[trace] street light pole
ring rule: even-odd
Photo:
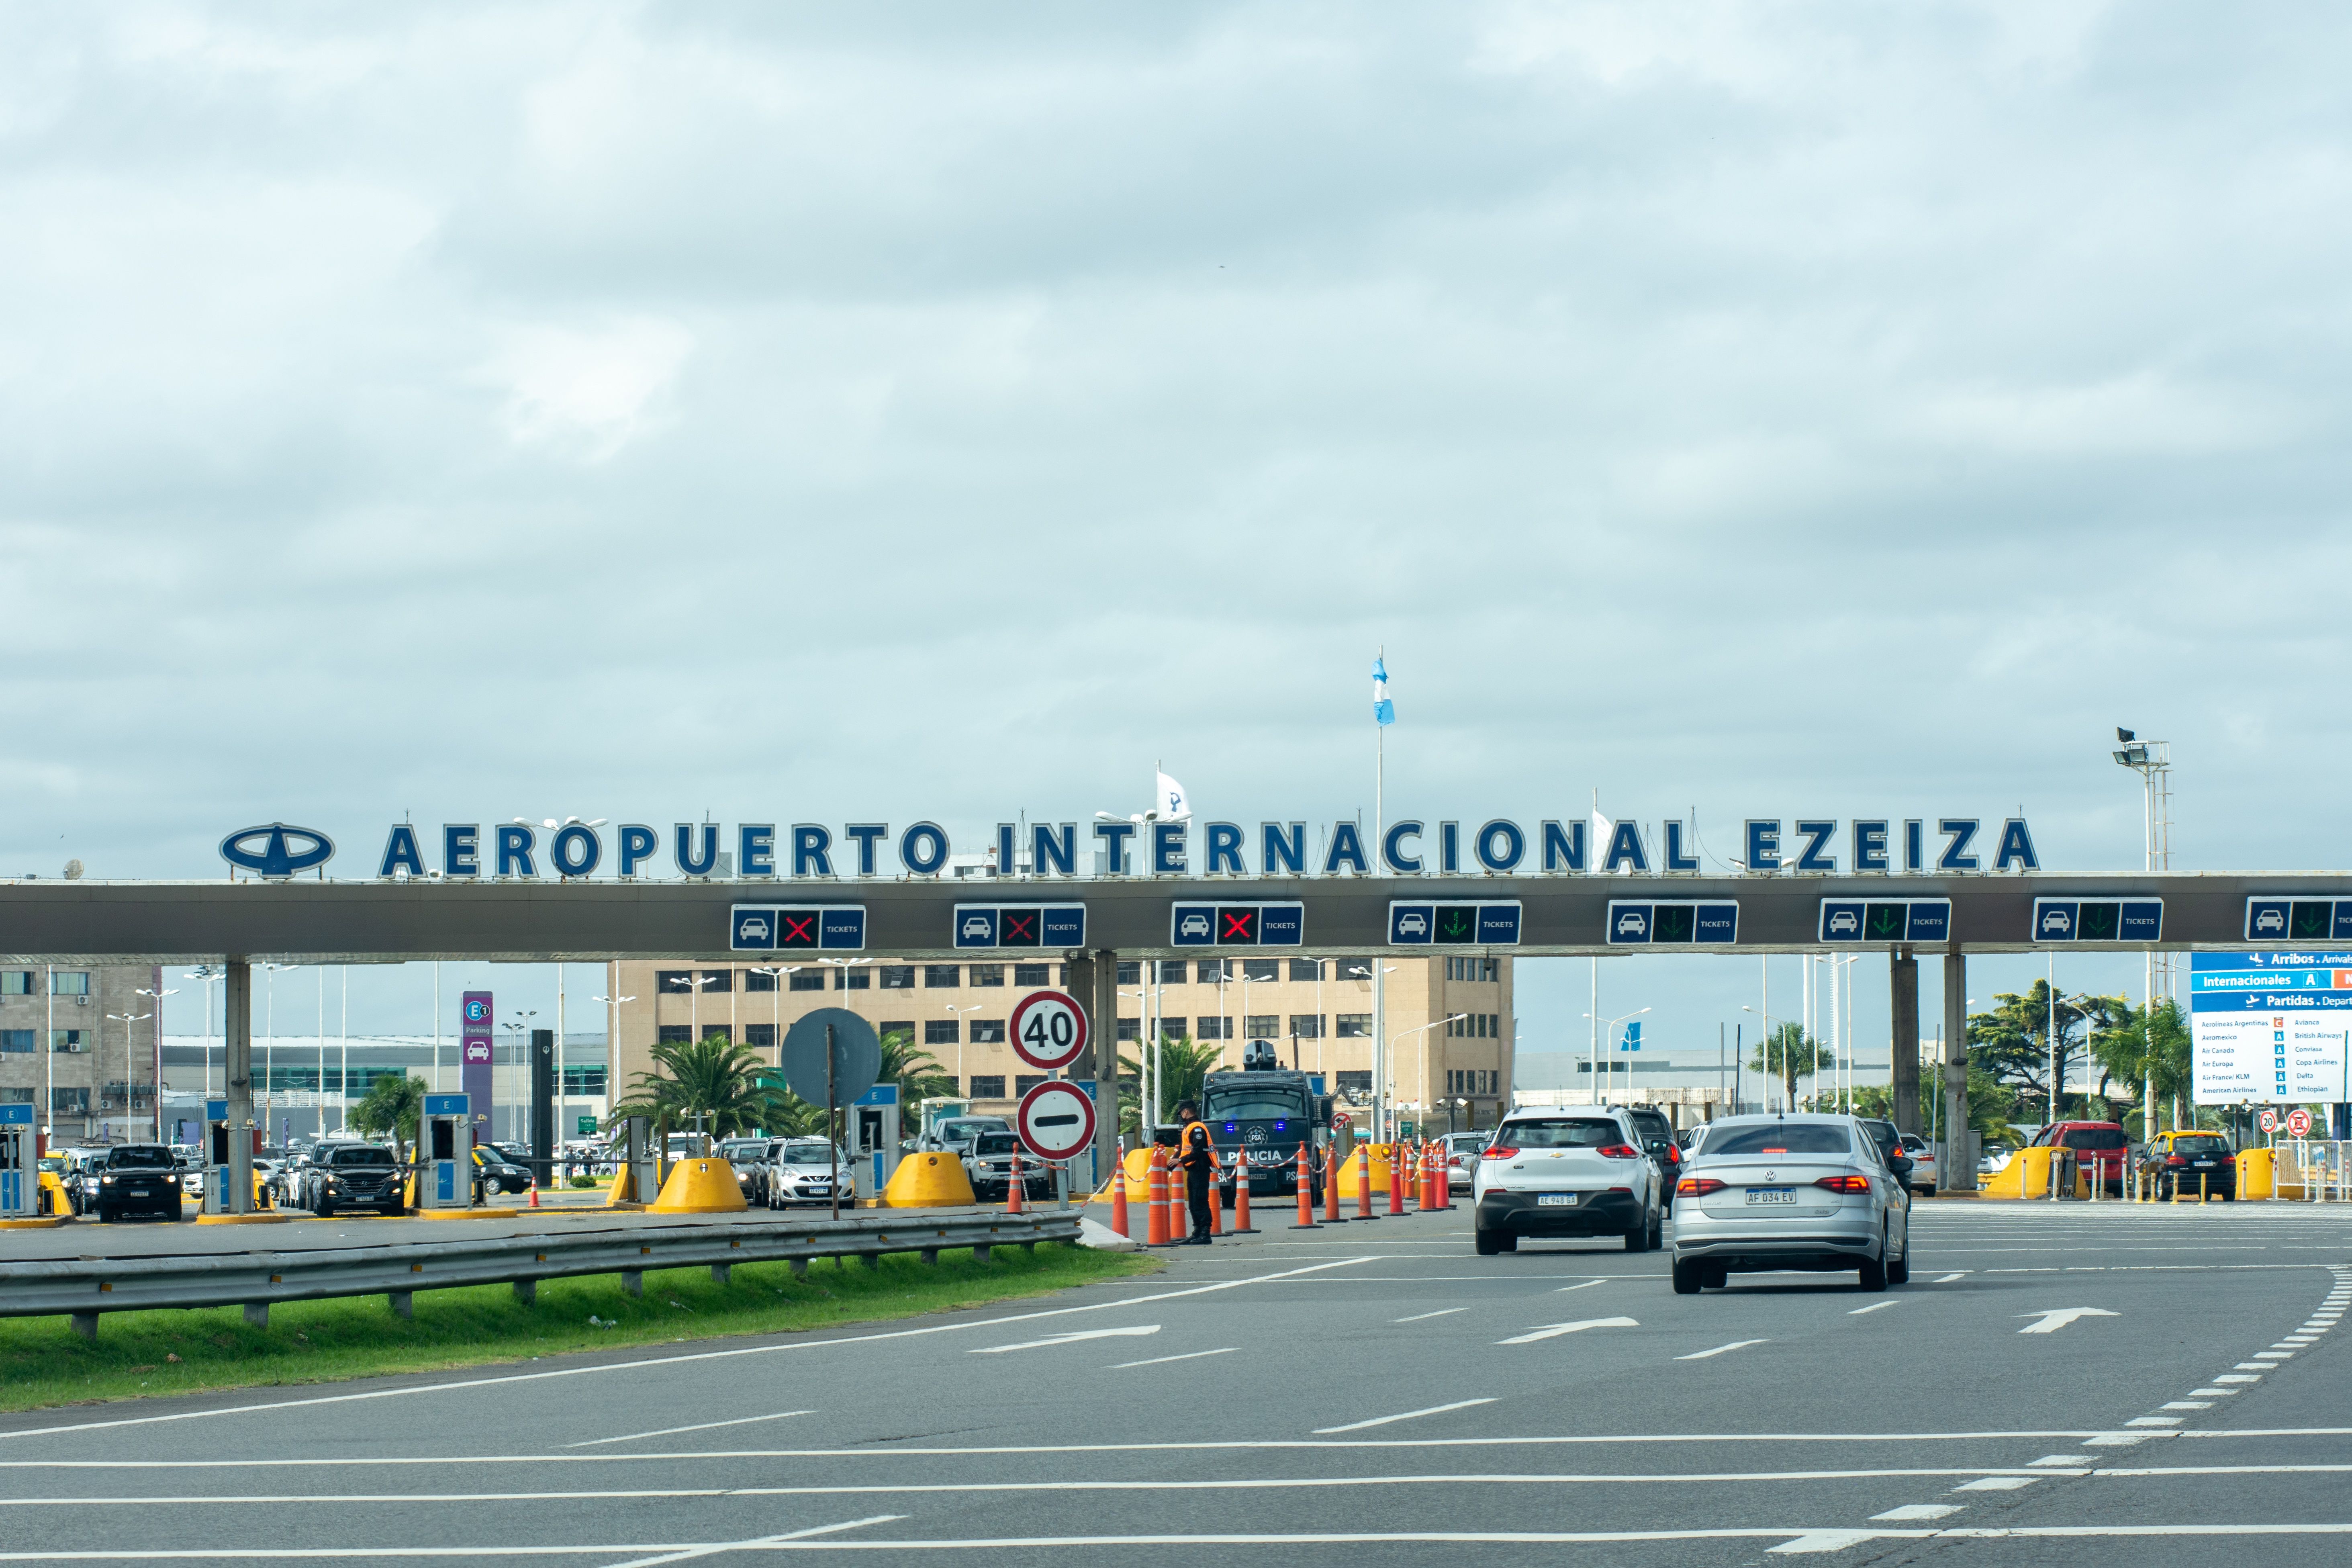
[[[1646,1006],[1626,1015],[1606,1019],[1596,1018],[1591,1013],[1585,1016],[1593,1022],[1595,1035],[1612,1029],[1618,1025],[1648,1013],[1652,1009]],[[1611,1088],[1613,1093],[1613,1070],[1612,1067]],[[1629,1063],[1629,1095],[1631,1085],[1630,1076],[1631,1068]],[[1597,1106],[1603,1102],[1597,1099],[1593,1101]]]
[[[135,1072],[132,1064],[132,1023],[151,1017],[155,1015],[106,1014],[107,1019],[124,1021],[126,1052],[125,1113],[124,1142],[129,1143],[134,1110]],[[160,1101],[160,1081],[157,1097]]]
[[[160,1143],[164,1142],[163,1124],[163,1097],[162,1047],[163,1026],[161,1016],[163,998],[179,993],[176,988],[140,988],[134,994],[151,998],[154,1005],[155,1087],[154,1106],[155,1126],[155,1141]]]

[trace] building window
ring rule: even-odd
[[[975,1019],[971,1020],[971,1042],[974,1044],[1003,1044],[1006,1038],[1006,1022],[1002,1019]]]
[[[1025,1095],[1033,1089],[1049,1080],[1045,1075],[1038,1074],[1021,1074],[1014,1077],[1014,1095]]]
[[[1290,1032],[1294,1037],[1304,1039],[1318,1039],[1323,1037],[1323,1016],[1319,1015],[1293,1015],[1289,1016]]]
[[[1281,960],[1277,959],[1245,959],[1241,961],[1244,977],[1254,983],[1278,981],[1280,977]]]
[[[1374,961],[1367,956],[1336,959],[1337,979],[1369,981],[1372,978]]]
[[[913,989],[915,983],[915,966],[908,964],[881,965],[879,971],[881,989]]]
[[[51,1114],[87,1116],[89,1110],[89,1089],[86,1087],[53,1088],[51,1091]]]
[[[1005,1078],[1002,1075],[973,1075],[970,1079],[969,1098],[974,1100],[1005,1100]]]
[[[0,1103],[14,1104],[37,1104],[37,1090],[33,1086],[0,1086]]]
[[[1162,1016],[1160,1020],[1160,1037],[1163,1042],[1179,1040],[1188,1037],[1188,1020],[1181,1016]]]
[[[662,994],[691,994],[692,988],[689,983],[692,977],[691,971],[677,970],[657,970],[655,976],[656,992]]]
[[[769,1049],[774,1047],[777,1039],[775,1024],[772,1023],[745,1025],[745,1044],[756,1049]]]
[[[90,1031],[80,1029],[51,1029],[50,1034],[52,1053],[71,1054],[86,1053],[90,1047]]]
[[[957,988],[961,983],[961,967],[956,964],[928,964],[923,966],[925,988]]]
[[[845,967],[835,969],[836,979],[835,989],[848,991],[867,990],[872,988],[871,971],[864,967]]]
[[[1180,960],[1159,961],[1157,967],[1157,979],[1160,984],[1185,984],[1188,972],[1186,962]]]
[[[1203,1016],[1196,1020],[1196,1038],[1202,1040],[1223,1040],[1232,1038],[1233,1018],[1222,1016]]]
[[[776,992],[776,973],[772,969],[766,972],[755,968],[744,972],[743,989],[746,994]]]
[[[912,1020],[886,1020],[877,1025],[877,1033],[886,1047],[894,1037],[902,1048],[909,1047],[916,1037],[916,1026]]]
[[[563,1094],[568,1097],[601,1097],[606,1092],[607,1076],[604,1066],[567,1067],[563,1074]]]
[[[923,1040],[926,1045],[956,1045],[960,1039],[960,1026],[956,1019],[925,1021]]]
[[[1123,985],[1137,985],[1141,984],[1142,963],[1139,961],[1124,961],[1118,963],[1116,984]]]
[[[0,971],[0,995],[26,995],[33,994],[33,973],[29,971]]]
[[[1054,984],[1065,988],[1070,984],[1071,973],[1071,965],[1066,963],[1059,965],[1059,977]]]
[[[969,965],[970,984],[974,987],[1003,987],[1005,984],[1003,964],[975,964]]]
[[[85,996],[89,994],[89,974],[86,972],[52,972],[50,994],[57,995],[77,995]]]
[[[1289,978],[1295,982],[1317,982],[1322,978],[1322,961],[1311,959],[1294,959],[1289,961]]]
[[[1371,1015],[1368,1013],[1356,1014],[1341,1014],[1336,1016],[1336,1037],[1341,1038],[1369,1038],[1371,1035]]]
[[[1046,986],[1054,984],[1051,980],[1052,965],[1045,963],[1031,964],[1014,964],[1013,969],[1013,984],[1021,986]]]
[[[725,1024],[702,1025],[702,1038],[706,1041],[712,1041],[731,1042],[731,1030],[730,1026]]]
[[[1234,962],[1229,958],[1198,961],[1196,974],[1198,983],[1205,984],[1217,984],[1221,979],[1229,980],[1234,978]]]
[[[703,982],[702,990],[705,994],[727,994],[732,991],[734,970],[702,970],[699,977]]]
[[[1250,1015],[1244,1016],[1243,1023],[1244,1035],[1246,1039],[1272,1039],[1278,1032],[1279,1016],[1273,1015]]]
[[[1336,1073],[1336,1087],[1340,1093],[1356,1096],[1369,1096],[1371,1089],[1371,1074],[1370,1070],[1343,1070]]]
[[[1121,1018],[1117,1021],[1116,1038],[1120,1041],[1139,1041],[1140,1037],[1140,1020],[1136,1018]]]
[[[690,1025],[664,1025],[657,1027],[657,1044],[677,1044],[691,1043],[692,1037]]]
[[[17,1029],[0,1029],[0,1053],[33,1054],[36,1048],[36,1033],[31,1028]]]
[[[824,976],[823,971],[802,970],[788,975],[789,989],[793,992],[807,992],[823,991],[824,984]]]

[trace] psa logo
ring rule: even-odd
[[[322,833],[279,823],[241,830],[228,836],[221,842],[220,854],[230,865],[255,872],[266,879],[283,879],[323,864],[336,853],[332,841]],[[302,847],[294,848],[289,841],[298,841]],[[255,840],[262,841],[258,849],[251,847]]]

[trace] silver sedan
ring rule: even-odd
[[[1716,1121],[1676,1184],[1672,1282],[1680,1295],[1724,1286],[1732,1271],[1857,1271],[1864,1290],[1879,1290],[1909,1279],[1907,1160],[1890,1167],[1870,1133],[1853,1117],[1828,1115],[1758,1115]]]

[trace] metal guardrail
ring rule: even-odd
[[[761,1220],[545,1231],[527,1235],[334,1248],[0,1262],[0,1316],[71,1315],[76,1331],[94,1338],[100,1313],[111,1311],[244,1306],[247,1321],[265,1326],[271,1303],[383,1293],[396,1314],[408,1316],[414,1291],[510,1282],[520,1299],[532,1301],[540,1279],[619,1272],[628,1293],[640,1294],[645,1271],[708,1265],[721,1281],[735,1264],[858,1257],[875,1267],[885,1254],[914,1252],[929,1263],[940,1250],[971,1248],[983,1262],[993,1247],[1077,1241],[1080,1226],[1076,1211],[941,1213],[916,1209],[833,1220]]]

